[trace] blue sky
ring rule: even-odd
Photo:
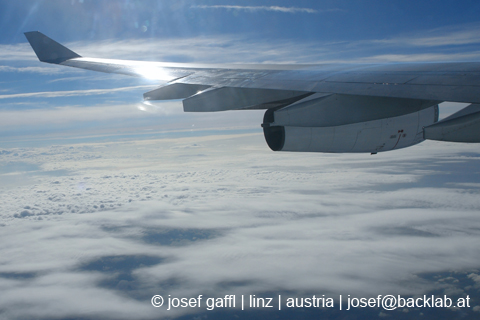
[[[155,86],[154,82],[114,75],[107,75],[38,63],[22,32],[38,30],[85,56],[161,61],[218,63],[231,62],[265,63],[380,62],[427,61],[478,61],[480,57],[480,43],[478,13],[480,4],[474,1],[377,1],[202,1],[24,1],[20,3],[5,0],[0,3],[0,25],[3,31],[0,37],[0,112],[4,112],[0,130],[3,143],[20,136],[61,133],[67,135],[66,129],[94,132],[98,127],[104,134],[108,127],[111,132],[133,130],[138,127],[158,130],[162,121],[184,131],[187,127],[212,128],[212,122],[205,115],[184,115],[178,103],[170,103],[142,112],[142,94]],[[250,112],[239,126],[258,130],[261,116]],[[27,109],[29,117],[22,123],[16,112]],[[91,115],[90,119],[75,116],[76,112]],[[116,105],[119,111],[113,114],[107,110]],[[93,108],[87,114],[78,109],[85,107]],[[223,123],[233,116],[225,112]],[[27,119],[39,119],[33,123]]]
[[[98,1],[26,1],[21,5],[10,2],[1,2],[1,28],[9,31],[2,34],[1,43],[18,43],[24,41],[22,34],[25,30],[39,29],[50,33],[61,41],[94,40],[117,38],[169,38],[216,35],[221,34],[246,34],[266,40],[289,39],[327,41],[349,41],[387,38],[404,33],[427,31],[440,27],[478,22],[478,12],[480,5],[475,1],[374,1],[193,1]]]
[[[38,62],[22,32],[38,30],[84,56],[161,61],[221,63],[383,63],[445,61],[480,61],[480,3],[476,1],[92,1],[0,1],[0,265],[0,319],[84,319],[233,318],[308,319],[312,318],[427,319],[454,318],[477,319],[480,312],[480,195],[480,154],[477,145],[427,141],[412,147],[372,156],[368,154],[276,153],[267,148],[260,125],[264,111],[234,111],[202,114],[184,113],[179,100],[145,105],[141,95],[159,85],[155,81],[92,72]],[[472,296],[471,309],[405,308],[390,312],[376,308],[343,313],[336,310],[302,309],[268,313],[232,310],[213,312],[186,309],[169,312],[151,307],[149,298],[155,294],[189,297],[234,294],[281,295],[297,297],[325,294],[337,299],[339,294],[366,297],[388,294],[416,297],[425,294],[447,295],[453,298]],[[441,104],[443,116],[466,104]]]

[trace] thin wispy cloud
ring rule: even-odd
[[[226,5],[195,5],[190,8],[203,9],[222,9],[240,11],[255,12],[264,11],[268,11],[288,13],[308,13],[312,14],[320,12],[318,10],[309,8],[288,7],[274,6],[248,6]],[[336,9],[332,9],[328,10],[322,10],[322,12],[327,11],[339,11]]]
[[[60,91],[35,92],[14,94],[0,95],[0,99],[23,98],[39,97],[46,98],[68,97],[75,96],[80,96],[99,95],[133,90],[140,89],[147,89],[157,87],[153,85],[144,85],[142,86],[134,86],[117,88],[109,89],[98,89],[82,90]]]
[[[86,57],[110,58],[152,61],[175,61],[176,56],[181,57],[183,61],[203,63],[322,63],[393,62],[422,61],[447,61],[476,60],[480,57],[478,51],[467,48],[455,51],[449,50],[447,46],[465,46],[480,42],[480,38],[472,26],[460,26],[454,29],[432,30],[409,36],[401,35],[387,39],[381,39],[329,42],[288,40],[267,42],[236,35],[182,38],[176,39],[145,39],[107,40],[96,42],[79,42],[65,43],[66,46]],[[0,46],[0,60],[14,61],[17,65],[2,63],[0,72],[9,72],[51,74],[82,72],[84,71],[56,66],[41,65],[29,46],[25,45]],[[209,6],[213,8],[236,10],[267,10],[263,7],[231,6]],[[430,47],[442,47],[447,48],[432,53],[413,51],[418,48],[426,50]],[[306,8],[284,8],[289,10]],[[13,53],[7,49],[15,49]]]
[[[31,73],[50,74],[54,74],[63,73],[62,69],[57,68],[45,67],[15,67],[0,65],[0,72],[19,72],[26,73],[24,72]]]
[[[387,45],[409,46],[416,47],[426,47],[449,46],[456,46],[476,44],[480,44],[480,35],[478,31],[479,24],[468,24],[468,25],[449,27],[435,29],[412,35],[395,37],[388,39],[381,39],[372,41],[375,43]]]
[[[38,60],[28,44],[26,43],[22,43],[18,44],[13,44],[3,45],[5,44],[0,45],[0,61],[17,61],[21,60],[32,61]]]
[[[404,63],[415,62],[423,62],[446,61],[472,61],[480,59],[480,51],[473,51],[475,52],[455,53],[433,53],[411,54],[389,54],[377,55],[359,58],[354,60],[354,62],[361,63],[393,63],[400,62]]]
[[[475,60],[480,58],[480,54],[477,50],[467,49],[460,51],[442,50],[420,52],[413,50],[420,46],[409,45],[398,40],[390,39],[388,43],[382,41],[388,40],[362,40],[351,42],[343,42],[327,43],[315,41],[307,41],[285,40],[281,42],[269,42],[253,40],[247,37],[231,36],[233,37],[217,36],[219,37],[158,40],[142,39],[115,41],[107,41],[87,45],[79,43],[75,44],[84,56],[107,58],[112,57],[120,59],[137,59],[153,61],[165,61],[165,58],[158,52],[169,52],[169,57],[173,56],[188,57],[188,61],[202,63],[264,63],[283,64],[302,63],[306,64],[325,63],[360,63],[428,61],[446,61]],[[424,50],[429,49],[424,45]]]

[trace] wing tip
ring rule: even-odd
[[[77,58],[81,57],[81,56],[38,31],[30,31],[24,33],[32,48],[40,61],[49,63],[58,64],[65,61],[73,58]]]

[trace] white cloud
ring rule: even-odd
[[[86,106],[68,106],[21,110],[8,110],[0,111],[0,129],[3,146],[10,145],[27,145],[44,140],[57,141],[56,143],[67,143],[72,140],[99,139],[117,139],[123,136],[127,139],[143,137],[148,138],[160,137],[166,135],[179,135],[183,134],[202,135],[204,130],[252,130],[259,131],[263,116],[263,110],[257,110],[246,112],[233,111],[217,113],[185,113],[180,101],[167,101],[153,104],[140,102],[129,104],[121,104],[114,102],[108,102],[102,105]]]
[[[4,44],[0,45],[0,61],[38,61],[38,60],[35,54],[28,43],[25,40],[25,43],[17,44],[13,45],[9,44],[9,45]]]
[[[411,62],[422,62],[455,61],[469,61],[478,60],[480,57],[480,51],[470,51],[472,52],[458,53],[431,53],[409,54],[385,54],[377,55],[366,57],[358,58],[355,62],[364,63],[381,63],[402,62],[406,63]]]
[[[198,295],[251,294],[288,291],[294,296],[314,292],[318,294],[368,296],[382,294],[422,295],[440,284],[420,278],[419,274],[472,269],[479,267],[480,251],[476,246],[465,246],[480,239],[478,216],[480,204],[476,185],[464,184],[474,180],[479,158],[470,145],[429,142],[407,149],[375,155],[353,155],[274,153],[267,149],[262,134],[256,134],[82,144],[34,148],[15,148],[2,151],[2,164],[25,162],[39,167],[11,166],[0,177],[0,202],[2,206],[0,241],[0,306],[10,318],[82,316],[116,318],[154,318],[177,315],[196,310],[179,310],[170,313],[152,308],[148,301],[153,293],[193,298]],[[441,287],[453,294],[456,283],[443,281]],[[28,177],[32,180],[6,182],[6,176]],[[31,293],[29,304],[19,308],[27,292]],[[469,272],[472,282],[479,272]],[[115,263],[112,256],[125,264]]]
[[[195,5],[190,8],[203,9],[223,9],[241,11],[257,12],[260,11],[269,11],[287,13],[318,13],[319,11],[314,9],[308,8],[289,7],[273,6],[250,6],[228,5]],[[335,9],[321,11],[339,11]]]
[[[0,99],[28,98],[33,97],[41,97],[48,98],[65,97],[80,96],[99,95],[127,91],[141,89],[151,89],[157,87],[157,85],[144,85],[142,86],[136,86],[124,87],[109,89],[100,89],[78,90],[60,91],[40,92],[20,93],[16,94],[12,94],[0,95]]]
[[[398,39],[382,40],[362,40],[350,42],[321,43],[317,41],[313,42],[299,42],[294,40],[270,41],[254,40],[250,37],[242,37],[231,35],[226,36],[160,40],[142,39],[118,41],[106,41],[93,44],[74,43],[72,48],[78,47],[77,51],[85,56],[107,58],[111,58],[153,61],[175,61],[175,56],[184,61],[202,63],[304,63],[308,64],[321,63],[369,63],[431,61],[468,61],[477,60],[480,56],[478,50],[470,48],[463,49],[460,53],[456,50],[436,50],[426,51],[429,47],[419,45],[425,41],[418,37],[419,46],[413,43],[407,44]],[[459,47],[462,44],[451,44]],[[168,51],[168,55],[160,54]],[[424,50],[419,53],[419,48]],[[410,39],[416,39],[414,35]]]
[[[57,68],[47,67],[18,67],[4,66],[0,66],[0,72],[13,72],[32,73],[51,74],[55,74],[63,72],[61,70]]]
[[[449,46],[456,46],[474,44],[480,44],[480,36],[478,32],[478,24],[467,24],[462,26],[455,26],[447,27],[425,31],[420,34],[415,34],[402,37],[395,37],[388,39],[374,40],[373,42],[381,44],[403,46],[426,47]]]
[[[480,39],[476,31],[479,28],[474,25],[464,25],[443,29],[423,30],[417,34],[401,35],[387,39],[361,39],[356,41],[322,42],[299,42],[294,40],[268,41],[264,39],[252,40],[251,36],[226,35],[218,36],[207,36],[192,38],[107,40],[94,42],[73,42],[64,44],[83,56],[92,57],[155,61],[176,61],[214,63],[358,63],[385,62],[438,61],[456,61],[477,60],[480,56],[479,51],[464,46],[479,43]],[[28,43],[13,45],[0,45],[0,61],[4,61],[4,65],[0,69],[7,72],[35,72],[47,74],[74,72],[76,69],[40,64]],[[463,47],[461,52],[438,48],[443,46]],[[265,7],[231,6],[237,8],[272,8]],[[435,50],[427,51],[431,47],[436,47]],[[308,9],[302,8],[284,8],[289,9]],[[423,49],[419,54],[418,49]],[[220,6],[225,8],[230,6]]]

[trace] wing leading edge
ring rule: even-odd
[[[365,102],[367,97],[382,98],[381,103],[373,107],[377,109],[384,105],[397,105],[399,101],[408,101],[407,105],[434,105],[444,101],[465,102],[480,105],[480,63],[420,63],[377,65],[214,65],[168,63],[92,58],[83,57],[39,32],[25,32],[27,38],[40,61],[50,63],[95,71],[128,75],[166,81],[165,85],[144,94],[144,100],[160,100],[183,99],[184,112],[207,112],[229,110],[262,109],[271,110],[269,117],[274,117],[273,111],[290,106],[296,107],[281,114],[296,111],[304,105],[311,109],[313,97],[334,97],[319,103],[326,110],[336,103],[324,107],[326,101],[341,100],[345,97],[356,97],[362,107],[354,107],[355,112],[367,111],[375,119],[379,118]],[[439,135],[440,122],[422,134],[428,139],[451,141],[463,141],[461,136],[468,136],[464,141],[473,142],[480,142],[480,137],[475,126],[478,112],[462,115],[463,122],[457,119],[449,123],[450,128],[454,124],[468,122],[467,129],[456,130],[455,140],[446,134]],[[396,114],[407,114],[412,109],[398,107]],[[264,122],[264,129],[269,127],[271,122]],[[420,112],[425,107],[419,107],[416,112]]]

